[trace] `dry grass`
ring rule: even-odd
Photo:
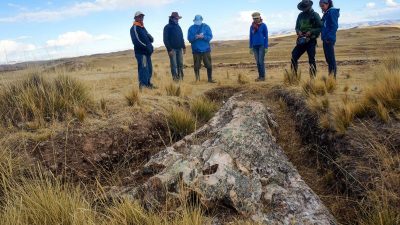
[[[195,99],[190,102],[190,110],[191,112],[199,122],[205,122],[211,119],[218,108],[218,105],[214,102],[209,100],[204,97],[200,97]]]
[[[333,77],[335,76],[329,76],[328,78],[324,77],[322,77],[323,82],[324,81],[327,92],[331,94],[337,89],[337,83],[335,78]]]
[[[240,85],[244,85],[249,83],[250,82],[248,77],[243,74],[244,73],[239,73],[238,76],[237,81]]]
[[[171,134],[172,141],[173,140],[178,140],[193,132],[195,130],[196,126],[196,120],[189,111],[181,107],[176,107],[178,108],[174,108],[170,109],[166,118]]]
[[[127,106],[134,106],[136,104],[140,104],[140,95],[138,90],[134,88],[128,93],[130,94],[125,95],[125,99],[127,104],[129,105]]]
[[[326,86],[324,81],[319,79],[312,79],[302,84],[302,88],[305,95],[309,97],[312,96],[322,96],[326,95],[327,91]]]
[[[169,96],[174,96],[179,97],[181,94],[181,89],[180,85],[176,85],[172,83],[171,83],[165,87],[166,94]]]
[[[21,81],[17,81],[5,87],[0,93],[0,121],[5,125],[11,124],[16,126],[20,123],[25,123],[34,121],[42,126],[47,122],[58,120],[62,121],[69,115],[74,113],[76,107],[87,110],[92,107],[92,101],[89,96],[87,88],[78,81],[67,76],[60,76],[50,81],[37,74],[33,74],[27,79]]]
[[[3,207],[0,218],[1,225],[24,225],[28,224],[35,225],[57,224],[76,225],[86,225],[95,224],[95,215],[90,205],[83,195],[81,189],[72,186],[64,185],[59,182],[44,178],[38,178],[34,180],[26,180],[21,184],[14,186],[12,191],[6,193]]]
[[[301,73],[300,71],[298,72],[297,73],[292,70],[288,71],[290,70],[285,69],[284,76],[284,84],[291,86],[299,85],[301,80]]]

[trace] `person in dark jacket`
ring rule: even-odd
[[[203,17],[200,15],[196,15],[193,21],[195,23],[188,29],[188,40],[191,44],[193,56],[194,64],[194,70],[196,81],[200,81],[200,75],[201,61],[203,61],[204,65],[207,69],[208,83],[216,83],[212,78],[212,72],[211,49],[210,42],[213,37],[212,32],[210,28],[207,24],[203,23]]]
[[[186,49],[182,30],[178,22],[182,17],[177,12],[173,12],[169,18],[169,23],[164,27],[163,36],[163,40],[169,56],[170,60],[170,64],[172,76],[174,81],[182,80],[184,75],[183,70],[183,56],[186,52]]]
[[[154,49],[152,43],[154,40],[152,36],[148,33],[144,26],[143,20],[145,15],[139,11],[135,13],[134,21],[133,25],[130,30],[131,39],[134,46],[135,57],[137,60],[138,66],[139,88],[142,89],[143,87],[148,88],[155,88],[151,82],[152,72],[152,65],[151,56]]]
[[[264,64],[265,55],[268,51],[268,30],[266,25],[263,21],[261,17],[260,13],[256,12],[252,14],[253,22],[250,28],[250,36],[249,40],[250,54],[254,54],[257,65],[258,71],[258,77],[255,82],[261,81],[265,81],[265,62]]]
[[[317,40],[320,34],[322,25],[321,19],[318,13],[312,9],[313,2],[310,0],[302,0],[297,6],[300,11],[302,11],[298,16],[296,23],[296,28],[297,38],[296,45],[292,52],[291,65],[292,71],[297,74],[298,70],[298,61],[301,56],[307,51],[308,56],[310,69],[309,70],[310,75],[313,79],[316,75],[316,64],[315,60]]]
[[[328,71],[329,75],[333,75],[336,80],[337,68],[334,48],[336,41],[336,34],[338,27],[338,19],[340,15],[339,10],[341,9],[333,8],[333,4],[332,0],[320,0],[320,3],[319,3],[324,15],[323,14],[322,20],[323,26],[321,34],[321,38],[323,42],[323,47],[326,61],[328,65]]]

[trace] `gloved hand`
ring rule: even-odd
[[[249,50],[249,54],[253,55],[254,53],[253,49],[251,47]]]
[[[267,54],[269,49],[267,48],[265,48],[264,51],[265,54]]]

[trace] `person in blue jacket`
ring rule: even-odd
[[[203,17],[200,15],[196,15],[193,21],[195,23],[188,29],[188,40],[191,44],[193,56],[194,64],[194,70],[196,81],[200,81],[200,75],[201,61],[203,61],[204,65],[207,69],[208,83],[216,83],[212,78],[212,70],[211,49],[210,42],[213,37],[212,32],[210,28],[207,24],[203,23]]]
[[[184,41],[183,33],[181,28],[179,25],[179,21],[182,17],[177,12],[173,12],[169,18],[169,23],[164,27],[163,36],[163,40],[169,56],[170,60],[170,64],[172,76],[174,81],[182,80],[184,75],[183,70],[183,54],[187,53]]]
[[[323,42],[323,48],[325,56],[326,61],[328,64],[328,69],[329,75],[333,75],[336,80],[337,68],[334,48],[336,41],[336,33],[338,29],[338,19],[340,15],[340,9],[334,8],[332,0],[320,0],[320,6],[323,12],[322,21],[323,25],[321,33],[321,38]]]
[[[261,17],[260,13],[256,12],[252,14],[253,22],[250,28],[250,36],[249,41],[250,53],[255,55],[254,56],[257,64],[258,72],[258,78],[254,81],[265,81],[265,64],[264,60],[265,56],[268,51],[268,30],[266,25],[263,21]]]
[[[137,59],[138,67],[139,88],[142,89],[143,87],[152,89],[155,86],[151,83],[152,71],[153,73],[152,66],[151,56],[154,49],[152,43],[154,40],[152,36],[148,33],[144,26],[143,20],[145,15],[139,11],[135,13],[134,21],[133,25],[130,30],[131,39],[134,46],[135,59]]]

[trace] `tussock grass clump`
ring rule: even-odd
[[[328,93],[333,93],[337,88],[337,83],[335,78],[333,77],[335,76],[329,76],[328,78],[324,77],[321,79],[324,81],[326,89]]]
[[[24,172],[28,170],[28,163],[22,159],[22,157],[15,155],[11,154],[13,152],[8,149],[1,146],[0,147],[0,202],[2,202],[5,192],[10,189],[10,188],[20,177]]]
[[[295,86],[300,84],[301,76],[301,72],[297,72],[297,73],[293,70],[288,71],[290,70],[285,69],[284,76],[284,84],[291,86]]]
[[[95,215],[92,210],[90,204],[87,202],[80,189],[61,184],[61,182],[51,180],[44,178],[40,178],[36,180],[26,180],[19,186],[16,185],[10,192],[6,193],[4,206],[3,207],[0,218],[0,223],[4,225],[22,225],[29,224],[33,225],[54,224],[77,225],[86,225],[94,224]]]
[[[241,73],[239,73],[238,76],[237,82],[242,85],[248,84],[250,82],[248,78],[248,77]]]
[[[140,95],[138,90],[134,88],[128,93],[130,94],[125,95],[125,99],[129,107],[130,106],[134,106],[136,104],[140,104]]]
[[[74,114],[74,110],[77,106],[86,110],[90,109],[92,105],[92,101],[89,95],[86,87],[76,80],[70,77],[61,75],[57,77],[53,80],[49,80],[37,74],[33,74],[27,79],[15,82],[4,87],[0,94],[0,123],[16,125],[23,123],[34,121],[43,126],[45,122],[55,121],[56,120],[63,121],[69,115]]]
[[[325,98],[321,99],[313,96],[307,99],[307,103],[311,109],[315,112],[322,113],[328,113],[329,111],[330,103],[328,98]]]
[[[178,140],[193,132],[194,132],[196,125],[196,120],[189,111],[181,107],[176,107],[178,108],[171,108],[166,117],[168,126],[171,133],[171,136],[173,140]]]
[[[217,111],[218,107],[216,103],[212,101],[211,101],[204,97],[200,97],[195,99],[190,102],[190,110],[191,112],[199,122],[205,122],[211,119],[214,113]]]
[[[166,92],[168,96],[174,96],[179,97],[181,94],[181,87],[178,85],[176,85],[172,83],[171,83],[165,87]]]
[[[316,95],[322,96],[326,95],[327,92],[325,84],[322,80],[318,79],[313,79],[303,83],[302,88],[305,95],[309,97],[312,96],[318,96]]]

